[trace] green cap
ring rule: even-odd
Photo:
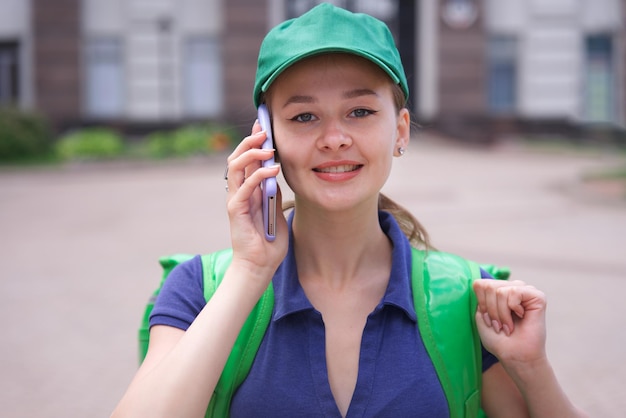
[[[284,22],[273,28],[266,36],[260,48],[254,90],[254,105],[259,107],[261,94],[267,91],[270,86],[282,72],[292,65],[305,58],[318,54],[338,52],[353,54],[367,59],[376,64],[388,74],[395,84],[399,84],[407,99],[409,94],[407,82],[399,53],[390,30],[385,23],[367,14],[354,13],[327,3],[322,3],[301,16]]]

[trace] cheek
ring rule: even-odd
[[[297,155],[298,147],[294,147],[294,141],[285,140],[286,136],[279,129],[274,131],[274,146],[276,150],[275,157],[276,161],[280,163],[283,176],[288,183],[289,184],[291,177],[291,167],[296,164],[298,157]]]

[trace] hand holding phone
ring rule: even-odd
[[[276,204],[277,184],[276,177],[271,177],[263,180],[261,185],[263,198],[263,215],[265,236],[268,241],[274,241],[276,230]],[[266,139],[262,145],[262,149],[274,149],[273,138],[269,113],[265,104],[261,104],[258,109],[258,119],[262,128],[266,133]],[[275,165],[274,156],[262,163],[264,167],[269,167]]]

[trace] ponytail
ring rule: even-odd
[[[406,236],[409,240],[412,246],[427,250],[432,249],[429,236],[426,230],[416,218],[407,210],[382,193],[379,193],[379,197],[378,206],[379,210],[385,211],[391,214],[395,219]]]

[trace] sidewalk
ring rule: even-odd
[[[223,176],[225,155],[202,160],[154,164],[105,164],[30,171],[0,171],[0,256],[2,263],[0,315],[6,320],[6,333],[0,348],[0,401],[3,417],[107,417],[130,381],[136,367],[136,333],[146,300],[160,278],[159,255],[177,252],[209,252],[229,245]],[[467,149],[418,140],[397,163],[384,192],[411,210],[429,231],[436,247],[479,261],[510,266],[514,277],[534,284],[548,294],[548,350],[556,371],[569,396],[593,417],[621,417],[626,409],[626,363],[623,358],[626,335],[626,204],[591,194],[579,186],[580,173],[612,163],[614,158],[531,153],[511,146],[487,151]]]

